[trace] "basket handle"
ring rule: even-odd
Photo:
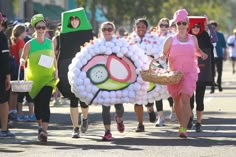
[[[155,58],[157,59],[152,59],[152,60],[149,65],[149,70],[147,71],[151,72],[151,66],[152,66],[154,62],[158,62],[159,63],[158,59],[160,58]]]
[[[18,76],[17,80],[20,81],[20,73],[22,64],[20,63],[18,70]],[[25,71],[24,73],[24,80],[26,80]],[[24,71],[25,69],[25,65],[23,65]]]

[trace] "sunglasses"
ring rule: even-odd
[[[162,24],[158,25],[160,26],[160,28],[166,27],[164,28],[169,28],[169,25],[167,24]]]
[[[195,25],[191,28],[200,28],[200,25]]]
[[[46,26],[36,26],[35,28],[38,30],[42,29],[43,30],[47,29],[46,28]]]
[[[185,26],[187,25],[187,22],[177,22],[177,25],[180,26],[181,24]]]
[[[102,32],[109,31],[107,32],[112,32],[113,30],[113,28],[102,28]]]

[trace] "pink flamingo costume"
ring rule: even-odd
[[[196,82],[198,78],[199,69],[198,67],[197,60],[197,56],[200,56],[200,53],[196,53],[198,52],[195,45],[194,39],[192,35],[188,34],[188,41],[186,42],[182,42],[178,40],[178,36],[177,35],[172,38],[172,45],[167,55],[168,55],[169,59],[169,69],[173,71],[180,71],[184,74],[182,79],[181,80],[178,84],[173,84],[167,85],[167,88],[169,92],[172,97],[176,97],[182,93],[189,95],[190,97],[193,95],[194,91],[196,88]]]

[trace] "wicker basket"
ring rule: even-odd
[[[141,76],[144,81],[146,81],[158,84],[164,85],[173,84],[177,84],[181,79],[183,75],[183,73],[182,72],[174,71],[169,71],[162,68],[161,67],[160,65],[154,63],[155,59],[154,61],[153,59],[149,66],[149,70],[145,71],[141,71]]]
[[[31,91],[33,82],[31,81],[26,81],[25,78],[25,74],[24,76],[24,80],[20,80],[19,78],[20,74],[20,67],[22,66],[19,66],[18,73],[18,79],[13,81],[10,81],[11,86],[11,90],[14,92],[29,92]]]

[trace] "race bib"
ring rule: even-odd
[[[54,58],[49,56],[43,55],[41,55],[39,60],[38,65],[42,66],[46,68],[51,68],[53,64]]]

